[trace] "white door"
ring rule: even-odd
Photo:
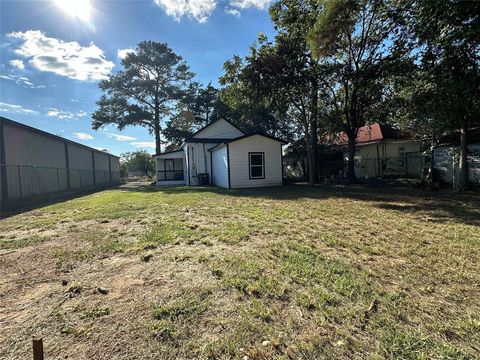
[[[217,149],[212,152],[212,172],[213,184],[218,186],[227,188],[229,187],[228,168],[227,147],[223,146],[222,148]]]

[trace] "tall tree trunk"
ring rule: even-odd
[[[160,123],[159,108],[159,104],[157,100],[155,100],[155,104],[154,125],[154,131],[155,139],[156,153],[159,154],[161,153],[161,130]]]
[[[314,186],[315,184],[313,172],[313,163],[312,158],[313,158],[311,149],[310,144],[310,142],[308,138],[305,139],[307,155],[308,163],[308,172],[309,182],[311,186]]]
[[[468,150],[467,145],[467,121],[466,116],[463,116],[462,121],[460,132],[460,147],[459,170],[459,175],[458,190],[463,191],[467,190],[468,184],[468,169],[467,154]]]
[[[311,156],[310,163],[311,161],[311,174],[310,176],[312,185],[318,182],[318,127],[318,84],[316,80],[313,80],[312,83],[311,106],[310,126],[311,132],[310,138]]]
[[[155,140],[156,154],[160,154],[161,152],[161,146],[160,135],[160,131],[159,126],[154,130],[155,134]]]
[[[356,130],[352,131],[349,131],[348,136],[348,153],[347,174],[347,184],[353,184],[356,182],[355,169],[354,156],[355,158],[355,146],[356,134]]]

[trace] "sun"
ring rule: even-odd
[[[91,15],[91,7],[90,0],[54,0],[55,4],[66,13],[71,16],[76,18],[87,23],[90,19]]]

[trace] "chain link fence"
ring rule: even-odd
[[[357,178],[365,180],[383,178],[410,178],[419,179],[427,173],[430,166],[431,161],[430,157],[426,157],[421,153],[409,153],[402,157],[368,158],[359,158],[355,159],[355,173]],[[319,160],[318,167],[320,181],[337,182],[345,181],[347,173],[348,161],[323,161]],[[304,159],[287,159],[284,163],[284,174],[287,181],[308,181],[308,162]]]

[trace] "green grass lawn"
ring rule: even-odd
[[[32,336],[43,337],[47,359],[67,358],[80,359],[248,359],[388,358],[393,359],[474,359],[480,357],[480,195],[440,194],[411,189],[286,186],[282,188],[232,191],[209,188],[122,188],[109,190],[48,206],[0,220],[0,347],[6,359],[30,357]]]

